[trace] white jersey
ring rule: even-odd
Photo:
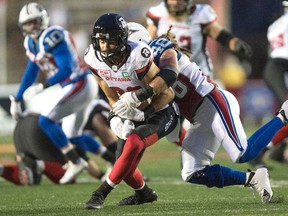
[[[91,44],[86,51],[85,55],[84,60],[91,70],[95,74],[101,78],[106,82],[108,86],[120,95],[126,92],[136,90],[145,86],[145,84],[142,80],[146,73],[149,69],[153,61],[153,56],[150,47],[142,42],[135,42],[129,41],[128,44],[130,48],[129,56],[125,57],[126,59],[122,64],[118,66],[114,65],[110,67],[103,61],[99,52],[96,52],[97,56],[95,54],[95,50]]]
[[[271,53],[270,54],[271,58],[280,58],[287,59],[288,61],[288,12],[287,12],[269,26],[267,33],[267,37],[270,44],[271,49]]]
[[[202,31],[203,26],[207,25],[216,20],[217,16],[213,9],[209,5],[205,4],[196,4],[191,8],[191,12],[187,19],[180,21],[176,21],[170,17],[167,9],[163,1],[158,5],[150,8],[147,14],[147,24],[154,24],[157,28],[157,37],[167,32],[171,24],[173,26],[171,32],[175,34],[178,42],[180,46],[192,51],[191,61],[195,62],[202,70],[205,74],[211,76],[213,70],[210,57],[208,52],[206,48],[206,37]]]

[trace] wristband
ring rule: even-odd
[[[146,85],[146,86],[142,88],[137,90],[135,93],[136,96],[140,102],[142,102],[155,95],[155,91],[154,90],[150,85]]]

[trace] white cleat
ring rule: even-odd
[[[260,168],[253,172],[247,173],[248,175],[248,183],[244,186],[248,186],[257,191],[261,198],[261,200],[263,204],[269,204],[273,195],[273,193],[270,184],[269,176],[267,168]]]
[[[78,163],[76,164],[75,164],[70,161],[68,163],[68,167],[65,173],[61,179],[59,181],[60,184],[65,184],[69,183],[75,179],[77,175],[79,175],[88,165],[88,164],[84,159],[80,158]]]
[[[282,104],[281,109],[279,112],[283,117],[284,119],[284,124],[287,125],[288,125],[288,100],[287,100]]]

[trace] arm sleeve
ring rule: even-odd
[[[16,95],[16,100],[19,101],[23,99],[23,95],[24,91],[34,83],[38,75],[39,69],[36,63],[35,63],[30,60],[29,60],[27,65],[26,70],[23,76],[21,81],[20,86]]]

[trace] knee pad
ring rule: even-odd
[[[202,170],[195,172],[189,180],[190,183],[193,183],[205,185],[208,187],[215,187],[222,188],[224,185],[224,179],[221,166],[217,164],[218,165],[208,166],[207,166]]]

